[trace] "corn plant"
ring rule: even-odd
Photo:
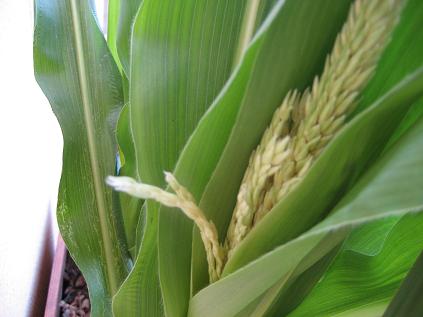
[[[91,0],[35,0],[34,73],[60,123],[64,137],[63,165],[57,210],[58,225],[70,253],[88,282],[93,316],[243,317],[249,316],[422,316],[423,308],[419,291],[422,287],[423,211],[423,22],[423,2],[419,0],[159,0],[109,0],[107,35],[101,34]]]

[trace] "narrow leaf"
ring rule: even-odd
[[[120,71],[122,70],[122,66],[118,55],[117,48],[117,36],[118,26],[119,14],[120,0],[108,0],[108,10],[107,33],[107,42],[111,53]]]
[[[119,175],[131,177],[135,179],[139,179],[136,162],[134,146],[132,134],[130,127],[129,108],[127,104],[122,109],[117,123],[116,134],[119,147],[119,157],[121,166],[119,170]],[[119,195],[123,221],[127,243],[127,245],[133,259],[135,259],[137,254],[136,241],[136,233],[142,205],[143,201],[122,193]]]
[[[137,14],[143,0],[119,0],[119,6],[118,11],[119,15],[118,18],[116,34],[116,41],[117,53],[123,69],[126,78],[130,78],[130,56],[132,36],[132,31],[134,22]]]

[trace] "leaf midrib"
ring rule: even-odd
[[[87,72],[85,66],[85,62],[81,26],[81,22],[77,6],[74,0],[70,0],[70,10],[74,32],[75,55],[83,108],[84,120],[86,128],[89,155],[96,201],[97,205],[98,214],[100,222],[100,228],[106,263],[106,268],[109,284],[111,294],[115,294],[118,288],[114,265],[112,250],[113,245],[108,231],[107,210],[106,204],[102,187],[102,180],[99,167],[96,162],[99,162],[96,147],[93,118],[90,109],[90,101],[88,84],[87,79]]]
[[[242,57],[247,49],[254,34],[254,29],[258,13],[258,10],[260,6],[260,0],[248,0],[245,10],[239,37],[237,51],[236,49],[235,56],[233,67],[235,67],[241,61]]]

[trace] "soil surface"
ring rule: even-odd
[[[64,275],[62,299],[60,303],[60,317],[90,317],[90,302],[86,283],[81,273],[70,256],[68,255],[67,257]]]

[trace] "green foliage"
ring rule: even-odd
[[[107,43],[99,29],[89,0],[36,1],[36,22],[34,36],[34,61],[35,75],[61,125],[64,139],[63,165],[57,214],[60,230],[70,252],[87,280],[92,306],[92,316],[145,317],[166,316],[170,317],[297,316],[381,316],[418,316],[421,284],[421,257],[416,261],[423,247],[423,149],[423,3],[419,0],[397,0],[404,6],[400,18],[369,82],[361,93],[358,106],[312,166],[302,181],[260,221],[239,245],[225,266],[222,279],[209,284],[206,256],[199,232],[181,211],[113,192],[104,182],[105,176],[117,174],[131,177],[148,184],[164,187],[163,171],[172,171],[180,183],[190,191],[206,215],[216,226],[222,243],[236,202],[238,190],[250,157],[280,102],[291,89],[305,90],[322,71],[325,59],[346,19],[352,0],[227,0],[211,1],[189,0],[110,0]],[[122,164],[116,173],[116,154]]]
[[[34,37],[34,61],[36,78],[48,98],[61,125],[64,139],[63,164],[57,210],[57,218],[61,233],[70,253],[80,268],[87,281],[93,306],[93,316],[111,316],[110,301],[129,271],[129,261],[127,247],[123,232],[122,217],[119,209],[113,202],[112,192],[103,181],[107,175],[114,174],[115,168],[116,143],[114,133],[116,122],[123,103],[120,75],[95,20],[89,2],[64,1],[56,2],[41,0],[36,2],[36,25]]]
[[[423,256],[421,252],[420,254],[398,291],[394,298],[391,302],[389,306],[383,315],[384,317],[399,316],[405,316],[414,317],[421,316],[423,312],[422,299],[422,282]]]

